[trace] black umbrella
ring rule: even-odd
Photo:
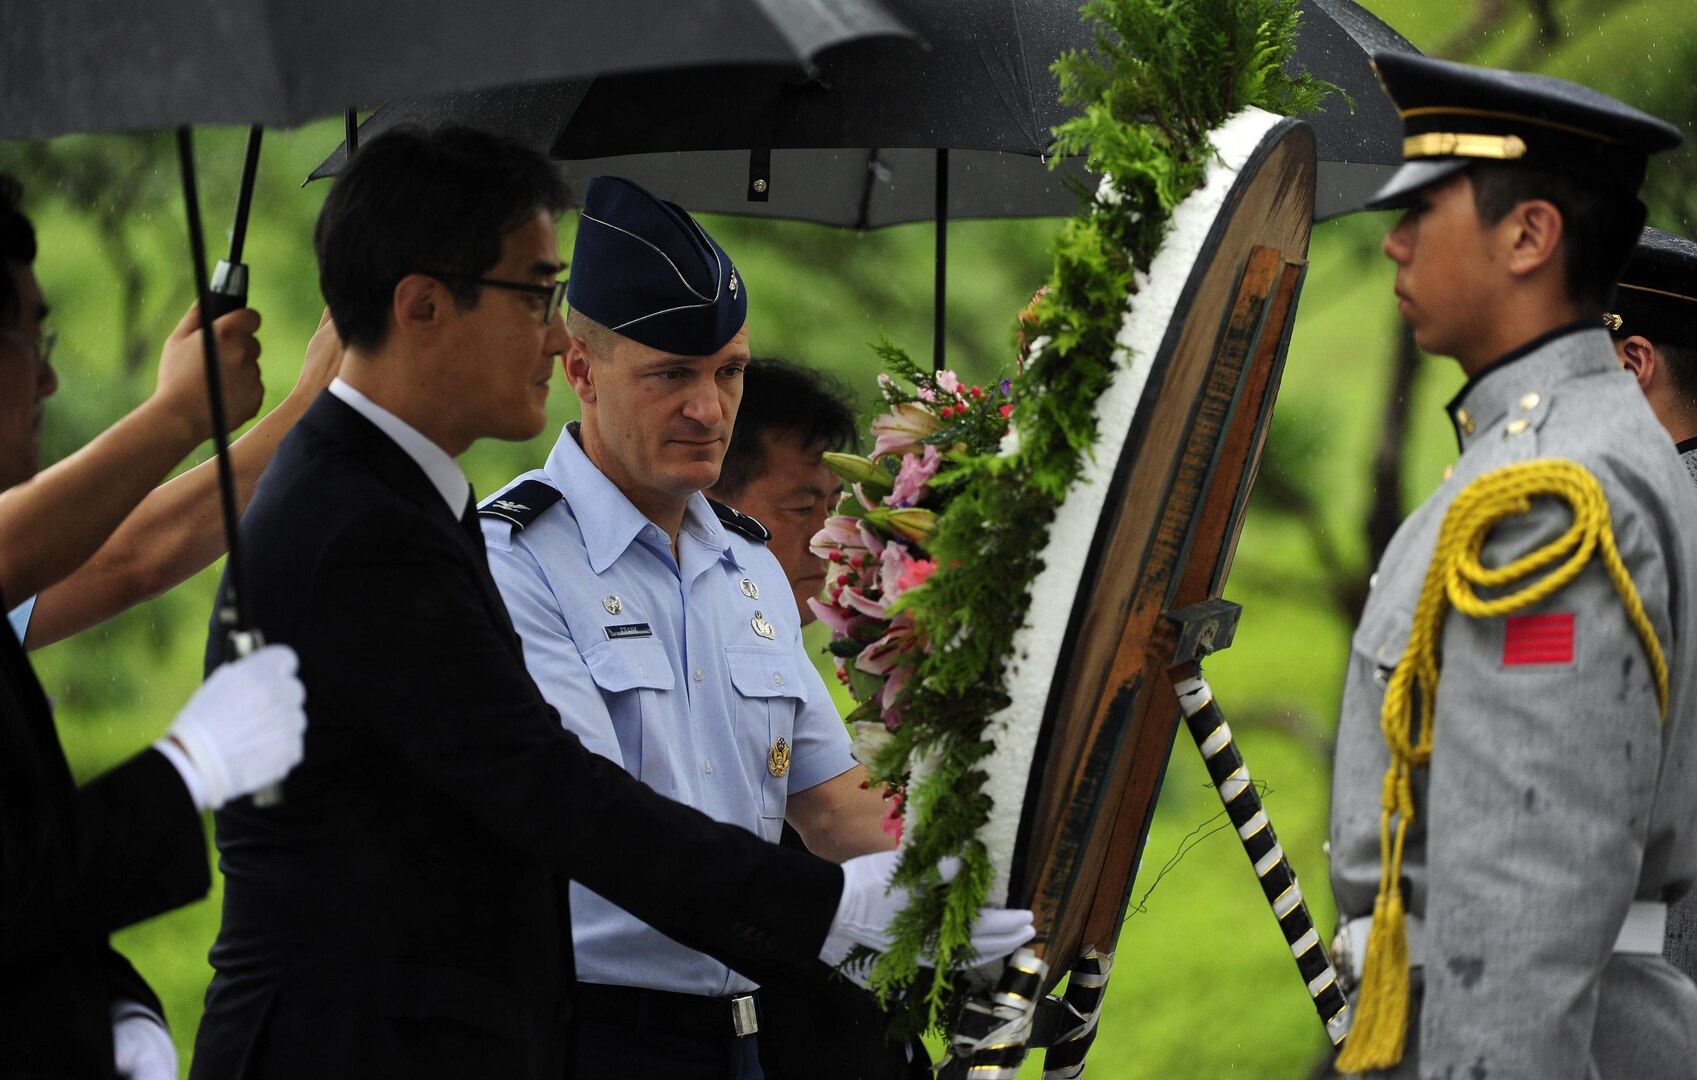
[[[293,125],[400,94],[428,94],[461,88],[695,64],[752,63],[799,66],[830,45],[868,36],[906,33],[878,0],[585,0],[538,2],[442,0],[336,0],[84,0],[78,3],[7,3],[0,7],[0,137],[15,138],[212,123]]]
[[[473,5],[460,0],[341,0],[313,4],[296,0],[90,0],[81,4],[9,3],[0,8],[0,139],[210,123],[292,124],[385,97],[523,80],[588,76],[604,71],[653,69],[684,64],[745,63],[801,68],[822,48],[865,37],[908,33],[876,0],[693,0],[685,13],[671,0],[547,0],[487,0]],[[261,130],[256,125],[250,140],[229,260],[219,266],[219,293],[209,293],[188,128],[179,126],[179,145],[197,291],[207,319],[243,302],[247,272],[239,261]],[[213,337],[205,334],[206,358],[229,557],[229,606],[218,614],[239,649],[254,640],[243,612],[233,484]]]
[[[1084,177],[1076,162],[1058,173],[1045,162],[1054,126],[1069,117],[1048,67],[1063,50],[1090,47],[1093,30],[1080,19],[1077,0],[891,0],[893,9],[929,43],[922,57],[896,42],[866,40],[821,53],[812,77],[752,68],[721,68],[626,74],[408,100],[384,105],[364,125],[371,135],[402,123],[462,123],[508,135],[558,158],[578,189],[594,174],[621,174],[692,210],[790,218],[864,229],[921,219],[937,221],[936,361],[941,365],[946,229],[949,218],[1039,216],[1069,213],[1077,204],[1064,176]],[[1356,113],[1334,98],[1329,111],[1312,118],[1321,160],[1316,209],[1321,218],[1357,208],[1400,161],[1400,118],[1376,85],[1367,57],[1372,48],[1414,49],[1405,39],[1351,0],[1303,0],[1303,21],[1292,66],[1339,85],[1355,99]],[[312,176],[332,174],[342,158],[338,150]]]

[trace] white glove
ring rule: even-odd
[[[111,1011],[116,1075],[123,1080],[176,1080],[178,1073],[178,1061],[173,1041],[163,1021],[137,1002],[126,1000],[112,1003]]]
[[[186,783],[204,809],[218,809],[226,802],[280,781],[303,757],[305,689],[295,674],[298,664],[295,652],[285,645],[269,645],[215,670],[184,707],[158,747],[180,770],[185,760],[201,782],[198,786],[185,774]]]
[[[863,945],[880,952],[887,951],[892,942],[887,928],[908,901],[907,889],[889,886],[901,853],[892,850],[856,857],[842,864],[844,885],[835,916],[820,953],[821,960],[838,967],[856,945]],[[1029,910],[981,907],[972,929],[971,948],[976,955],[969,960],[973,965],[1005,956],[1034,937],[1033,916]],[[944,882],[951,880],[959,870],[959,859],[948,858],[938,866]],[[847,977],[864,984],[864,972],[850,971]]]

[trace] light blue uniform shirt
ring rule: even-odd
[[[565,495],[521,531],[502,518],[482,517],[491,570],[522,640],[528,669],[545,696],[589,750],[615,761],[655,791],[773,841],[779,837],[788,796],[838,776],[853,767],[846,730],[801,642],[799,618],[785,574],[765,546],[727,529],[699,493],[687,505],[675,562],[666,533],[647,519],[586,456],[568,428],[542,468],[514,480],[540,479]],[[755,985],[708,956],[678,944],[588,890],[572,884],[571,901],[577,975],[586,982],[644,987],[713,997],[744,992]],[[780,737],[791,751],[787,773],[774,777],[768,757]]]
[[[21,645],[24,642],[37,597],[33,595],[8,612],[8,621]]]

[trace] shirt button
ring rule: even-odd
[[[774,673],[772,679],[773,685],[780,688],[783,684],[783,676],[779,673]]]
[[[695,681],[700,682],[704,680],[704,669],[698,665],[693,671],[693,678]]]
[[[709,758],[704,761],[704,772],[710,775],[713,771],[713,764]]]
[[[646,677],[646,670],[645,666],[639,665],[638,670],[639,676]]]

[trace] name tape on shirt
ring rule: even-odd
[[[648,623],[633,623],[631,624],[610,625],[604,626],[604,633],[609,640],[616,640],[625,638],[652,637],[653,633]]]

